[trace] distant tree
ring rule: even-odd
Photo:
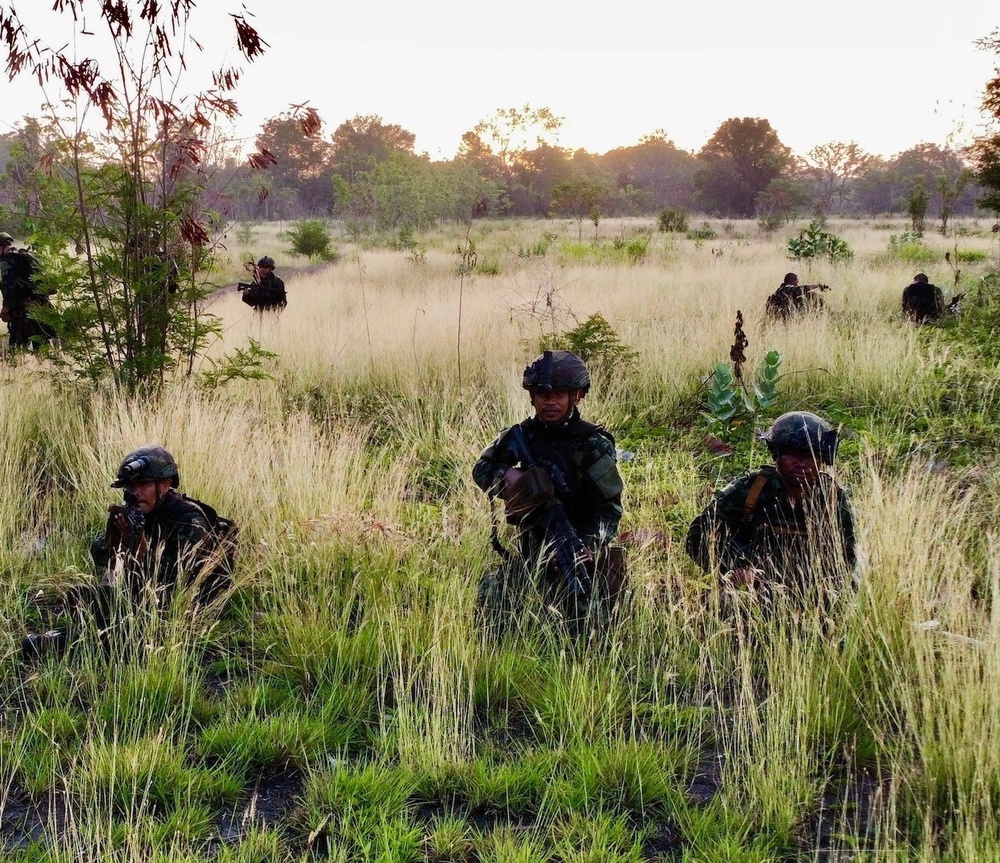
[[[694,182],[700,198],[706,208],[731,216],[748,217],[754,215],[757,198],[770,182],[780,176],[790,159],[790,150],[782,144],[775,131],[767,120],[754,118],[732,118],[724,121],[699,153]]]
[[[503,172],[509,172],[515,164],[522,159],[525,153],[544,146],[555,147],[564,118],[554,115],[548,107],[534,108],[528,103],[521,107],[500,108],[477,124],[472,131],[480,146],[497,159]]]
[[[757,197],[756,210],[761,225],[768,229],[777,228],[781,222],[788,222],[797,215],[806,204],[808,197],[800,182],[793,178],[780,177],[771,181],[768,185]]]
[[[929,205],[929,196],[927,192],[924,178],[921,176],[913,183],[907,203],[907,211],[911,219],[911,227],[914,234],[918,237],[923,237],[925,221]]]
[[[578,236],[582,241],[582,224],[585,219],[594,220],[596,213],[595,229],[600,220],[600,204],[604,189],[601,185],[585,177],[579,177],[559,184],[553,189],[551,205],[554,212],[575,218],[578,222]]]
[[[806,172],[816,185],[824,210],[832,207],[835,201],[838,208],[842,208],[850,192],[852,182],[865,171],[872,162],[874,157],[864,152],[857,143],[831,142],[813,147],[806,155],[804,161]]]
[[[571,179],[574,171],[568,153],[564,148],[543,144],[519,154],[517,160],[513,163],[507,176],[506,190],[512,212],[520,215],[543,216],[550,212],[553,191],[556,186]]]
[[[414,155],[415,135],[397,124],[385,124],[380,115],[358,115],[338,126],[333,134],[332,142],[335,171],[350,184],[355,182],[358,172],[371,170],[373,166],[399,154]]]
[[[463,164],[474,167],[486,181],[496,183],[500,191],[499,204],[502,210],[520,215],[544,215],[548,211],[552,187],[568,177],[568,153],[557,146],[558,134],[563,120],[546,107],[534,108],[528,103],[522,107],[501,108],[482,120],[471,130],[463,135],[457,159]]]
[[[211,289],[203,275],[211,266],[213,215],[204,209],[204,161],[215,119],[233,119],[239,111],[231,95],[240,75],[239,67],[227,66],[212,73],[212,87],[188,93],[180,86],[179,74],[189,66],[188,52],[199,50],[191,3],[60,2],[53,4],[43,24],[32,34],[10,6],[0,7],[0,32],[10,79],[25,73],[66,99],[53,99],[50,118],[60,137],[37,170],[42,196],[50,196],[37,215],[32,240],[44,262],[42,287],[55,292],[52,308],[35,311],[55,328],[61,345],[51,359],[77,376],[91,380],[107,379],[129,391],[155,389],[174,368],[191,374],[194,361],[221,326],[202,306]],[[237,47],[248,62],[262,54],[266,46],[243,13],[227,15],[212,11],[234,25]],[[83,36],[88,49],[116,58],[109,64],[77,59],[73,48]],[[90,111],[102,117],[107,128],[96,142],[82,123]]]
[[[637,145],[615,149],[595,159],[608,180],[608,186],[622,192],[631,188],[631,193],[621,199],[635,202],[635,193],[642,192],[649,196],[645,212],[654,212],[669,206],[689,207],[693,197],[693,178],[696,167],[696,160],[693,154],[679,149],[667,138],[662,129],[644,136]]]
[[[983,191],[978,200],[980,206],[1000,216],[1000,132],[992,131],[977,140],[971,148],[971,155],[974,161],[977,179]],[[1000,122],[1000,64],[994,68],[994,76],[986,84],[981,108],[995,130]],[[996,29],[987,37],[977,42],[977,46],[982,50],[991,51],[1000,58],[1000,29]]]
[[[293,189],[305,214],[329,214],[333,203],[330,182],[333,147],[314,130],[303,127],[300,117],[291,113],[284,113],[265,121],[255,140],[258,151],[271,153],[275,161],[266,170],[270,189]]]
[[[881,214],[892,214],[902,209],[904,205],[901,199],[904,183],[890,162],[874,157],[856,179],[853,185],[853,203],[861,212],[874,216]]]

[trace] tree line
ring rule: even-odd
[[[946,227],[949,217],[973,215],[984,190],[966,153],[924,142],[890,159],[868,154],[855,142],[832,142],[815,146],[803,156],[794,155],[765,118],[732,118],[725,120],[698,153],[681,150],[659,129],[636,143],[599,154],[559,147],[556,142],[562,120],[547,108],[522,107],[497,110],[464,135],[455,159],[436,161],[414,151],[415,134],[376,115],[360,115],[344,122],[329,135],[303,124],[298,113],[288,112],[269,119],[261,126],[249,161],[221,144],[207,153],[202,166],[206,202],[225,220],[341,218],[360,231],[426,227],[441,221],[464,221],[475,215],[523,217],[566,216],[595,221],[606,216],[642,216],[674,208],[733,218],[756,218],[775,224],[806,214],[877,216],[912,213],[914,206]],[[38,163],[51,155],[53,134],[40,120],[28,117],[14,131],[0,136],[0,206],[12,216],[32,219]]]

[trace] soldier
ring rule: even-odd
[[[785,320],[794,315],[811,311],[818,311],[824,308],[824,301],[818,292],[829,290],[828,286],[819,284],[800,285],[798,277],[794,272],[790,272],[785,275],[782,285],[772,294],[768,298],[766,304],[766,312],[771,317]]]
[[[930,283],[927,275],[923,273],[917,273],[913,278],[913,282],[904,289],[902,297],[902,313],[910,321],[917,324],[922,324],[939,320],[945,317],[947,310],[942,290],[938,287]]]
[[[561,598],[568,598],[575,612],[584,609],[594,590],[594,572],[602,575],[601,587],[612,601],[619,591],[624,574],[622,550],[609,548],[622,514],[621,497],[623,486],[618,470],[615,438],[601,427],[583,420],[578,406],[591,387],[590,375],[583,361],[572,352],[557,350],[545,352],[524,369],[521,386],[528,391],[535,416],[503,431],[483,452],[472,470],[475,483],[492,498],[501,497],[505,503],[507,522],[518,526],[520,565],[542,574],[545,587]],[[494,547],[501,549],[494,527]]]
[[[248,284],[240,283],[238,287],[242,293],[241,298],[243,302],[261,312],[284,308],[287,304],[287,297],[284,282],[274,274],[275,263],[274,259],[268,256],[263,256],[253,268],[254,281]]]
[[[0,232],[0,290],[3,300],[0,319],[8,324],[9,344],[11,348],[28,347],[49,342],[55,335],[51,327],[35,320],[29,315],[31,308],[50,304],[48,297],[38,291],[34,281],[35,259],[25,250],[15,249],[13,238],[7,232]]]
[[[114,609],[122,600],[134,605],[147,601],[160,610],[168,607],[178,584],[189,590],[195,607],[206,605],[232,586],[235,526],[208,505],[178,493],[179,471],[173,456],[161,446],[144,446],[129,453],[122,461],[113,487],[123,490],[124,503],[111,505],[105,530],[93,541],[90,552],[101,578],[99,584],[72,588],[66,598],[69,611],[91,615],[98,629],[106,633],[114,622]],[[25,638],[24,653],[28,656],[44,653],[49,646],[63,647],[67,640],[65,630],[57,629]]]
[[[776,463],[742,475],[719,492],[688,529],[686,551],[707,572],[720,571],[725,586],[756,588],[767,596],[783,590],[801,603],[808,596],[824,597],[841,587],[845,576],[856,564],[853,518],[846,493],[822,467],[833,465],[838,435],[825,420],[812,413],[799,411],[782,414],[763,436]]]

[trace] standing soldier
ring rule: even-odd
[[[275,263],[274,259],[268,256],[263,256],[255,266],[250,262],[247,267],[252,268],[254,279],[252,283],[241,283],[237,286],[242,293],[241,298],[244,303],[261,312],[285,308],[287,304],[287,297],[284,282],[274,274]]]
[[[596,588],[607,592],[613,601],[624,578],[623,550],[609,548],[622,514],[621,497],[623,486],[618,470],[615,440],[609,432],[582,419],[578,406],[591,387],[590,375],[583,361],[575,353],[559,350],[545,352],[524,369],[521,386],[528,391],[534,416],[503,431],[483,452],[472,470],[476,484],[491,497],[504,499],[507,522],[518,526],[520,556],[512,570],[539,572],[548,592],[567,603],[572,618],[584,611]],[[494,527],[494,547],[502,550]],[[595,586],[595,573],[602,578]]]
[[[726,586],[755,588],[767,596],[778,590],[786,592],[802,604],[808,596],[822,600],[829,590],[837,591],[856,562],[854,526],[847,494],[822,467],[833,465],[839,434],[824,420],[813,413],[797,411],[781,415],[763,437],[776,463],[746,473],[722,489],[690,526],[686,541],[687,552],[706,572],[719,571]]]
[[[48,343],[55,335],[51,327],[33,319],[29,313],[33,307],[50,305],[48,297],[38,291],[34,279],[36,266],[34,258],[27,250],[14,248],[14,241],[9,233],[0,232],[0,290],[3,299],[0,319],[7,323],[9,336],[9,345],[13,348],[37,346],[42,343]]]
[[[917,324],[922,324],[942,319],[946,314],[947,309],[941,288],[930,283],[927,275],[923,273],[917,273],[913,278],[913,282],[904,289],[902,297],[902,307],[903,315],[910,321]]]

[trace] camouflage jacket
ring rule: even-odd
[[[271,308],[284,307],[287,303],[287,294],[283,280],[271,273],[260,281],[254,283],[244,291],[241,298],[244,303],[259,308]]]
[[[943,318],[947,312],[942,290],[935,285],[928,283],[914,282],[904,289],[902,297],[902,310],[905,317],[917,323],[924,323]]]
[[[621,497],[623,485],[617,466],[617,452],[613,436],[601,427],[583,420],[575,408],[570,417],[558,426],[548,427],[534,417],[519,423],[536,464],[547,469],[550,475],[561,476],[565,482],[563,487],[556,481],[556,494],[563,505],[568,519],[581,540],[593,549],[613,538],[622,515]],[[478,486],[493,497],[501,494],[504,474],[510,467],[522,466],[507,440],[510,429],[505,429],[483,452],[473,468],[473,478]],[[526,520],[522,537],[531,546],[540,545],[542,540],[530,520]]]
[[[107,533],[99,534],[92,543],[91,554],[97,567],[122,578],[125,587],[136,597],[149,585],[155,589],[162,604],[168,603],[179,580],[183,588],[195,584],[198,599],[208,600],[229,584],[231,576],[217,538],[205,513],[197,503],[170,488],[160,502],[144,519],[144,530],[147,542],[145,554],[136,554],[117,544],[107,541]]]
[[[743,567],[753,567],[764,572],[768,581],[801,590],[821,580],[838,583],[855,567],[856,557],[853,517],[846,492],[827,473],[820,473],[816,483],[800,502],[792,502],[774,466],[766,466],[739,477],[716,494],[712,501],[690,526],[686,540],[687,553],[707,572],[714,568],[723,573]],[[758,496],[747,503],[755,489]]]

